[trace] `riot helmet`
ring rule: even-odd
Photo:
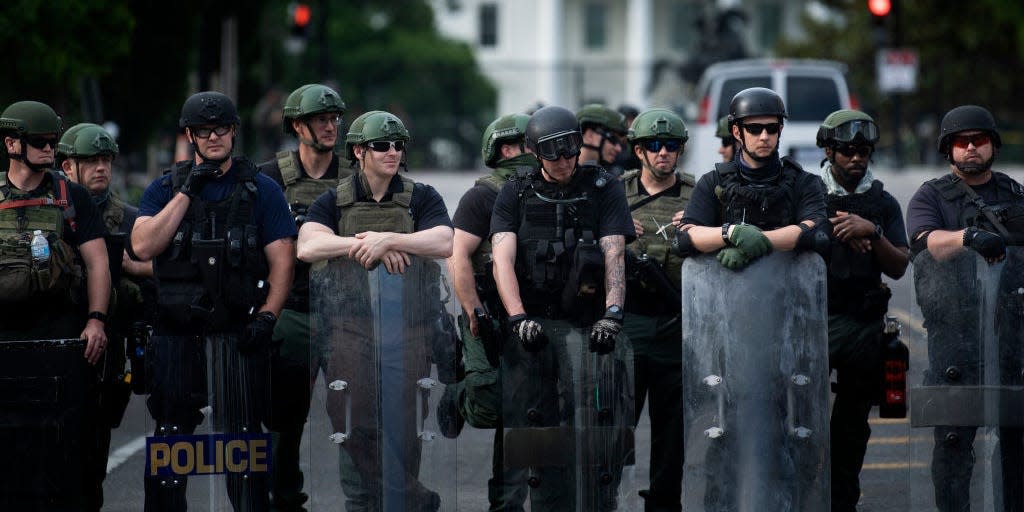
[[[624,115],[612,109],[600,104],[587,104],[580,109],[576,114],[581,130],[592,129],[597,129],[600,131],[610,131],[621,135],[625,135],[627,131]]]
[[[718,121],[717,127],[715,135],[718,138],[723,139],[723,142],[727,141],[731,143],[735,141],[735,140],[729,128],[728,116],[722,116]]]
[[[235,126],[241,123],[235,106],[231,99],[221,93],[213,91],[204,91],[191,95],[183,105],[179,122],[179,128],[183,130],[187,128],[191,129],[195,127],[205,125],[226,126]],[[219,165],[226,161],[230,158],[230,153],[221,159],[210,159],[200,151],[195,137],[191,144],[195,153],[204,161]],[[232,141],[232,150],[234,147],[234,135]]]
[[[991,137],[994,148],[1001,148],[1001,139],[996,127],[994,118],[988,110],[982,107],[974,105],[963,105],[950,110],[943,118],[941,122],[938,143],[938,149],[939,153],[949,156],[952,138],[956,133],[964,131],[975,130],[987,132]]]
[[[738,92],[731,100],[728,119],[730,126],[747,117],[764,116],[777,116],[782,124],[783,119],[788,117],[783,100],[778,94],[769,89],[761,87],[753,87]]]
[[[113,157],[119,154],[119,148],[113,136],[101,126],[91,123],[80,123],[69,128],[62,137],[57,148],[57,154],[65,158],[86,158],[98,155],[108,155]]]
[[[481,152],[485,165],[492,168],[497,167],[497,162],[501,159],[500,146],[506,143],[525,142],[526,129],[530,116],[520,113],[504,115],[493,121],[484,131],[481,146]]]
[[[640,113],[635,119],[628,133],[627,139],[632,143],[647,139],[660,139],[677,140],[684,144],[688,139],[688,130],[682,119],[675,113],[670,110],[661,108],[655,108]]]
[[[41,171],[52,167],[53,163],[30,163],[25,156],[27,144],[42,149],[49,143],[56,153],[58,140],[62,127],[62,120],[50,106],[36,101],[19,101],[8,106],[0,116],[0,132],[3,136],[7,136],[19,139],[22,146],[21,153],[8,153],[9,158],[23,163],[34,171]]]
[[[361,145],[380,140],[408,142],[411,137],[403,122],[396,116],[388,112],[375,110],[367,112],[356,118],[353,122],[346,136],[346,149],[351,162],[355,164],[357,160],[354,153],[354,146]],[[401,165],[405,165],[404,153]]]
[[[300,143],[308,145],[318,152],[327,152],[333,150],[333,145],[326,145],[317,140],[316,132],[311,125],[311,118],[317,114],[334,113],[338,115],[337,125],[340,126],[342,116],[346,109],[346,105],[336,91],[324,85],[316,84],[305,84],[294,91],[287,97],[283,110],[283,129],[286,134],[292,134],[299,137]],[[309,140],[299,136],[292,125],[294,120],[304,121],[313,139]]]
[[[583,143],[579,123],[575,114],[565,108],[557,106],[547,106],[537,110],[531,117],[526,127],[526,146],[540,158],[546,160],[556,160],[560,158],[578,157]]]
[[[872,117],[865,113],[859,111],[843,109],[832,113],[824,120],[817,133],[816,140],[817,146],[822,148],[833,147],[840,144],[866,144],[874,146],[879,138],[879,130]]]

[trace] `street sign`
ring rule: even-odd
[[[918,69],[918,55],[916,50],[904,48],[878,49],[876,56],[876,64],[877,80],[879,91],[883,93],[910,93],[916,91],[916,85]]]

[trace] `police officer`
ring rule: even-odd
[[[729,119],[730,129],[737,142],[738,151],[732,161],[718,164],[698,181],[685,213],[678,221],[683,227],[677,235],[677,245],[683,254],[718,252],[717,259],[727,268],[739,270],[772,250],[819,249],[823,240],[827,240],[823,184],[817,177],[804,171],[797,163],[787,157],[780,159],[778,152],[779,141],[787,113],[782,100],[775,92],[765,88],[756,87],[740,91],[731,99]]]
[[[501,349],[495,322],[505,317],[492,274],[491,246],[488,236],[493,206],[500,190],[511,178],[535,172],[539,165],[536,157],[525,149],[525,132],[530,116],[523,114],[510,114],[497,118],[484,130],[481,151],[485,165],[491,169],[491,173],[476,180],[475,185],[463,195],[453,216],[454,232],[453,255],[447,262],[455,290],[464,311],[460,323],[467,371],[464,395],[459,401],[461,415],[474,427],[495,429],[492,474],[488,482],[488,497],[492,511],[523,506],[525,480],[519,472],[503,469],[502,457],[501,398],[498,355]]]
[[[576,113],[583,139],[583,144],[579,158],[579,162],[602,167],[616,176],[622,175],[622,169],[613,169],[615,162],[623,149],[621,145],[622,137],[626,135],[627,128],[624,115],[602,104],[586,104]]]
[[[104,330],[110,290],[110,278],[102,218],[84,188],[68,180],[54,169],[54,155],[61,129],[61,120],[50,106],[34,101],[19,101],[8,106],[0,115],[0,129],[10,166],[0,174],[0,289],[0,340],[86,339],[84,357],[92,365],[99,361],[106,348],[107,338]],[[77,391],[87,390],[84,404],[77,404],[77,413],[71,409],[74,405],[62,402],[61,416],[74,419],[68,425],[64,419],[48,420],[58,425],[55,437],[14,429],[14,435],[25,435],[24,439],[42,439],[47,446],[33,446],[34,455],[49,450],[82,450],[69,454],[65,466],[48,468],[41,471],[59,471],[58,475],[38,475],[32,460],[11,466],[10,470],[31,475],[30,482],[55,481],[63,491],[32,486],[14,489],[4,488],[5,496],[19,495],[28,498],[26,504],[13,497],[8,503],[35,509],[51,507],[98,510],[102,503],[101,482],[96,483],[92,469],[98,453],[83,449],[99,428],[92,388],[94,374],[85,375],[86,382],[73,381],[78,373],[60,367],[54,360],[52,368],[39,370],[48,378],[68,379]],[[30,246],[35,229],[41,231],[49,246],[48,262],[33,258]],[[7,484],[26,481],[4,471],[0,475]],[[5,376],[24,375],[25,368],[10,367],[3,372]],[[4,355],[5,363],[12,365],[23,365],[15,355]],[[79,441],[68,445],[68,436],[77,437]],[[40,461],[50,466],[53,461]],[[82,461],[80,467],[72,461]]]
[[[153,259],[158,289],[158,316],[147,354],[150,385],[149,409],[156,422],[156,437],[192,433],[203,417],[198,410],[206,405],[206,392],[214,394],[214,426],[229,433],[260,432],[268,397],[269,365],[268,358],[274,326],[285,301],[293,272],[295,225],[279,187],[244,157],[231,157],[240,120],[233,102],[220,92],[204,91],[190,96],[183,104],[179,125],[195,152],[194,160],[180,162],[145,190],[131,238],[135,253],[143,260]],[[268,510],[268,483],[266,474],[227,474],[228,495],[236,510]],[[185,478],[146,475],[146,510],[185,510]],[[204,368],[220,368],[210,390],[205,389]]]
[[[736,141],[731,132],[728,121],[728,116],[722,116],[718,121],[717,129],[715,136],[721,140],[721,145],[717,151],[721,155],[723,162],[729,162],[733,160],[735,153],[735,147]]]
[[[975,251],[992,264],[1006,259],[1008,245],[1020,246],[1024,230],[1024,187],[1005,174],[991,169],[1002,142],[993,117],[987,109],[974,105],[963,105],[950,110],[941,120],[938,150],[949,163],[950,174],[924,182],[908,203],[907,220],[912,250],[915,254],[915,286],[922,290],[927,279],[936,279],[922,268],[926,251],[935,262],[928,268],[954,275],[961,273],[979,286],[981,269],[947,268],[941,260],[958,263],[957,253],[965,248]],[[996,322],[978,314],[978,309],[986,307],[976,301],[966,304],[948,296],[918,297],[928,330],[929,366],[925,373],[925,386],[956,386],[981,384],[979,378],[1003,374],[999,384],[1021,385],[1020,339],[1003,339],[1005,329],[1010,326],[1009,336],[1019,336],[1019,308],[1004,320],[1007,327],[999,327],[999,365],[986,365],[976,359],[988,349],[979,338],[978,320]],[[977,428],[961,426],[937,426],[934,430],[934,447],[931,472],[937,509],[943,512],[971,510],[970,488],[976,453],[974,446]],[[1022,435],[1020,428],[996,428],[1000,448],[993,452],[1000,454],[999,461],[992,461],[994,471],[1001,473],[1002,485],[996,488],[996,510],[1019,510],[1024,504],[1021,482]],[[1009,260],[1001,275],[1020,281],[1020,262]],[[1011,295],[1001,295],[995,307],[1015,309]],[[949,290],[944,293],[961,295],[972,292],[969,284],[958,290]],[[962,306],[951,309],[943,306],[951,302]],[[1021,284],[1015,282],[1010,293],[1014,294]]]
[[[274,329],[274,341],[282,345],[272,360],[272,407],[270,428],[277,433],[272,480],[273,504],[278,511],[299,510],[308,498],[302,491],[303,475],[299,466],[299,449],[303,429],[309,410],[313,382],[322,365],[321,356],[311,357],[309,341],[309,265],[297,260],[290,293]],[[260,172],[272,178],[283,190],[297,227],[301,227],[309,207],[319,195],[336,187],[339,178],[351,175],[351,170],[339,165],[339,156],[333,151],[346,106],[336,91],[324,85],[307,84],[298,88],[287,97],[283,109],[283,131],[298,138],[298,150],[277,152],[276,158],[259,165]]]
[[[641,165],[640,162],[630,148],[629,141],[623,136],[620,143],[621,151],[611,167],[612,172],[623,172],[626,170],[639,169]],[[621,104],[616,110],[623,115],[623,123],[626,128],[630,127],[640,112],[636,107],[630,104]]]
[[[149,317],[143,309],[144,294],[153,299],[152,269],[152,262],[141,262],[131,258],[123,240],[130,232],[138,215],[138,209],[124,202],[110,187],[112,176],[112,164],[119,150],[113,136],[102,127],[91,123],[81,123],[68,129],[62,137],[56,152],[65,175],[72,181],[86,187],[100,212],[109,235],[116,243],[108,244],[108,250],[120,249],[118,253],[110,252],[112,274],[120,274],[115,280],[113,300],[110,305],[110,323],[106,326],[109,342],[100,388],[100,424],[97,434],[96,487],[99,492],[98,503],[102,504],[102,483],[105,477],[112,428],[119,426],[131,394],[131,373],[126,371],[126,343],[133,332],[133,325],[137,322],[145,323]]]
[[[695,183],[692,175],[676,171],[676,165],[684,152],[689,133],[682,119],[670,110],[657,108],[645,111],[635,118],[628,135],[633,153],[641,163],[641,169],[628,171],[622,178],[638,239],[627,246],[627,293],[624,330],[634,347],[636,410],[638,416],[649,393],[652,431],[650,490],[641,491],[647,511],[680,511],[683,448],[681,432],[682,382],[680,303],[679,296],[681,258],[671,250],[671,242],[675,237],[676,229],[672,222],[674,215],[683,213]]]
[[[503,186],[496,199],[490,229],[493,254],[493,270],[498,292],[508,316],[507,330],[510,334],[503,357],[509,362],[522,361],[523,368],[557,366],[558,375],[526,375],[526,381],[515,383],[524,389],[538,382],[554,387],[557,380],[562,389],[541,389],[536,400],[556,408],[549,399],[572,386],[565,372],[571,372],[567,341],[582,329],[591,353],[611,354],[622,327],[625,292],[624,247],[636,237],[621,183],[598,167],[576,164],[584,141],[575,115],[560,106],[543,107],[532,115],[526,127],[526,145],[541,161],[541,170]],[[574,492],[565,488],[572,480],[559,469],[536,468],[541,484],[532,491],[532,510],[574,510]],[[523,389],[513,389],[503,367],[503,396],[522,400]],[[543,409],[539,414],[546,422],[572,412]],[[614,508],[614,497],[591,504],[596,508]],[[538,417],[538,410],[525,416]],[[562,406],[572,408],[571,399]],[[505,404],[505,411],[515,404]]]
[[[340,181],[337,187],[319,196],[310,207],[306,220],[300,229],[297,251],[300,260],[310,263],[336,258],[347,258],[370,270],[381,264],[392,274],[403,274],[411,262],[410,256],[429,258],[448,258],[452,251],[453,230],[442,198],[433,187],[399,176],[398,171],[405,163],[405,151],[411,135],[397,116],[383,111],[369,111],[354,120],[346,137],[346,151],[353,165],[358,165],[355,174]],[[370,482],[380,482],[382,475],[368,474],[372,470],[377,453],[367,453],[373,446],[349,442],[343,445],[346,456],[342,457],[342,483],[350,508],[379,506],[368,493]],[[411,476],[406,492],[410,501],[440,506],[438,495],[424,487],[416,478],[419,468],[405,468]],[[419,460],[419,453],[399,462],[404,465]]]
[[[826,186],[827,211],[834,230],[830,246],[828,269],[829,355],[830,367],[837,370],[836,394],[831,417],[831,509],[836,512],[855,511],[860,495],[859,475],[871,430],[868,421],[870,411],[879,394],[883,322],[891,292],[881,279],[883,273],[893,280],[902,277],[909,262],[908,245],[900,206],[873,175],[868,167],[879,132],[874,120],[865,113],[852,110],[839,110],[826,117],[817,134],[817,146],[824,148],[827,163],[821,176]]]

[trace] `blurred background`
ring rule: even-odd
[[[699,111],[696,84],[711,63],[742,58],[813,58],[842,62],[854,104],[874,116],[883,130],[878,156],[899,166],[939,165],[934,139],[942,114],[957,105],[976,102],[995,114],[1004,143],[997,165],[1024,161],[1024,122],[1020,119],[1024,38],[1024,3],[1010,0],[976,0],[965,6],[936,1],[862,0],[271,0],[260,1],[22,0],[0,6],[0,46],[7,56],[0,88],[0,105],[28,98],[49,103],[64,117],[65,128],[81,121],[103,123],[116,133],[123,155],[114,163],[141,184],[173,163],[180,105],[192,91],[218,89],[236,100],[243,118],[239,151],[258,163],[295,143],[281,131],[280,110],[286,95],[302,83],[319,82],[335,87],[348,105],[347,121],[370,109],[390,110],[403,118],[413,135],[408,164],[418,170],[480,169],[480,131],[498,115],[555,103],[573,109],[591,101],[618,107],[672,107],[692,121]]]

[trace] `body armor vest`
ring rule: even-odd
[[[336,204],[339,209],[338,236],[351,237],[358,233],[368,231],[388,232],[408,234],[414,232],[414,221],[410,207],[415,182],[399,175],[403,188],[401,192],[393,193],[390,201],[359,201],[355,179],[360,181],[360,186],[365,194],[369,194],[369,185],[362,173],[357,173],[350,178],[340,180],[337,189],[337,199]]]
[[[963,187],[967,185],[952,173],[925,183],[939,192],[945,201],[958,205],[958,228],[974,226],[987,231],[1002,234],[1000,228],[994,224],[985,212],[993,216],[1011,236],[1005,242],[1015,246],[1024,243],[1024,188],[1008,176],[1000,172],[992,172],[992,179],[995,183],[996,199],[990,203],[983,200],[979,197],[971,197]]]
[[[157,281],[162,320],[178,323],[202,320],[215,322],[246,315],[251,308],[258,308],[266,298],[268,268],[258,229],[253,220],[257,196],[256,167],[246,159],[236,159],[231,171],[237,173],[237,182],[228,196],[219,201],[208,201],[198,198],[192,201],[168,248],[154,259],[154,273]],[[170,170],[173,190],[178,191],[192,169],[192,162],[185,162]]]
[[[641,170],[632,170],[622,176],[626,196],[632,216],[641,223],[644,233],[627,247],[638,256],[644,254],[658,263],[667,274],[675,286],[680,286],[680,270],[683,259],[672,251],[672,243],[676,235],[676,228],[671,224],[674,214],[685,209],[688,203],[695,185],[695,181],[692,175],[684,173],[676,173],[679,189],[679,195],[662,194],[656,197],[640,194],[640,178]]]
[[[863,301],[865,293],[878,289],[881,282],[881,268],[872,253],[860,253],[851,249],[837,238],[831,237],[828,270],[829,311],[834,313],[848,311],[859,306]],[[838,210],[857,215],[877,225],[884,225],[885,206],[882,183],[876,179],[869,189],[863,193],[843,195],[829,194],[825,197],[828,218],[835,217]]]
[[[524,166],[516,166],[514,167],[499,167],[491,173],[476,180],[474,186],[483,186],[497,194],[506,183],[517,176],[526,176],[535,171],[536,167]],[[478,281],[482,278],[491,280],[493,285],[492,268],[492,247],[489,237],[484,237],[471,258],[474,274]]]
[[[31,193],[14,192],[8,181],[6,172],[0,172],[0,290],[0,304],[15,304],[26,300],[50,297],[66,294],[68,289],[77,289],[82,280],[82,267],[73,248],[63,240],[64,225],[66,221],[74,229],[74,208],[70,196],[66,179],[57,172],[49,171],[50,183]],[[40,230],[50,245],[50,258],[48,262],[37,262],[32,257],[31,244],[35,230]]]
[[[797,175],[803,170],[798,165],[787,157],[782,159],[782,168],[777,177],[769,183],[753,183],[743,177],[741,172],[735,162],[718,163],[714,166],[721,177],[721,183],[714,191],[720,202],[723,222],[752,224],[765,231],[771,230],[797,223],[797,206],[794,192]]]

